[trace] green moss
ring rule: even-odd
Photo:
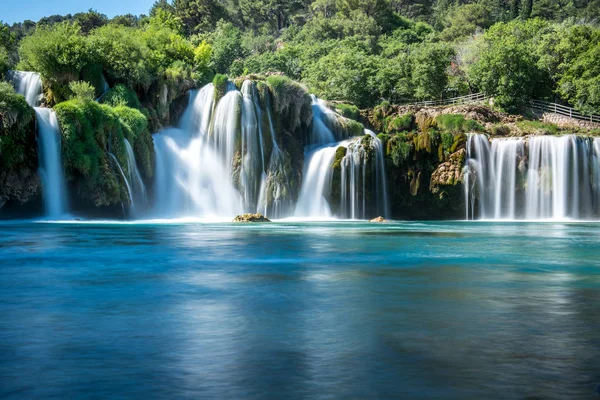
[[[308,128],[312,121],[312,116],[311,99],[305,87],[298,83],[284,76],[274,75],[268,77],[266,81],[271,93],[274,116],[278,121],[277,125],[281,126],[290,132],[298,133],[302,127]]]
[[[410,158],[414,145],[411,143],[409,138],[404,134],[392,135],[387,142],[386,150],[386,154],[390,157],[394,166],[398,167],[405,166]]]
[[[364,135],[364,126],[360,123],[356,121],[349,119],[345,119],[344,122],[344,127],[347,131],[348,133],[348,137],[360,136]]]
[[[459,147],[464,145],[466,143],[467,139],[467,135],[463,133],[462,133],[455,136],[454,139],[453,143],[450,149],[450,153],[454,153]]]
[[[343,116],[351,119],[356,120],[359,118],[360,112],[359,108],[352,104],[343,103],[339,104],[335,104],[335,111],[337,112]]]
[[[215,104],[217,102],[226,94],[227,90],[228,78],[226,75],[220,74],[216,74],[213,79],[214,93]]]
[[[342,160],[345,156],[347,153],[347,149],[348,148],[341,146],[336,149],[334,160],[332,167],[335,170],[340,169]]]
[[[418,113],[416,116],[416,122],[418,127],[421,132],[427,132],[432,129],[436,127],[436,120],[428,115],[423,113]]]
[[[427,153],[431,153],[434,146],[435,142],[432,138],[433,134],[426,132],[422,132],[424,133],[420,133],[413,139],[415,147],[415,151],[426,151]]]
[[[62,132],[62,150],[66,176],[68,181],[77,188],[77,195],[81,200],[86,201],[96,207],[115,206],[127,201],[129,194],[108,152],[114,155],[123,169],[127,173],[127,163],[124,139],[128,138],[140,162],[146,178],[152,175],[153,158],[149,159],[149,153],[153,155],[151,138],[147,130],[147,120],[140,111],[121,105],[114,108],[94,102],[84,102],[77,99],[55,105],[55,110]]]

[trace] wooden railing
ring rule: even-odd
[[[591,122],[596,123],[600,123],[600,115],[593,114],[587,115],[582,114],[578,111],[570,107],[561,105],[556,103],[552,103],[541,100],[532,100],[530,103],[530,107],[537,110],[547,113],[552,113],[557,114],[578,120]]]
[[[440,100],[426,101],[411,103],[405,105],[426,106],[434,106],[457,105],[466,104],[481,103],[486,101],[489,97],[482,93],[477,93],[468,95]]]

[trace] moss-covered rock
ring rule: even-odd
[[[18,206],[28,203],[39,203],[41,191],[40,186],[40,181],[37,174],[38,160],[36,139],[35,112],[27,103],[23,96],[15,94],[14,90],[10,84],[0,81],[0,208],[6,205],[14,204]]]
[[[256,213],[254,214],[245,214],[239,215],[234,218],[233,222],[240,223],[247,223],[268,222],[272,222],[267,218],[260,213]]]
[[[139,111],[122,105],[113,108],[102,104],[73,100],[56,105],[55,109],[62,133],[62,150],[66,179],[71,188],[70,193],[78,200],[71,203],[86,208],[120,207],[128,202],[129,195],[124,181],[111,155],[112,154],[126,174],[128,174],[124,139],[128,140],[132,146],[144,179],[148,180],[153,176],[154,160],[153,144],[151,136],[147,129],[147,118]]]

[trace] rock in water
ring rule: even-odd
[[[371,220],[370,221],[370,222],[375,223],[379,223],[390,222],[384,218],[385,217],[380,216],[375,218]]]
[[[249,214],[244,214],[236,216],[233,221],[234,222],[250,223],[263,222],[272,222],[267,218],[259,213],[254,214],[248,213]]]

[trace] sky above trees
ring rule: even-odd
[[[54,1],[42,0],[0,0],[0,21],[10,24],[27,20],[37,21],[41,18],[56,14],[63,15],[84,12],[91,8],[111,18],[117,15],[132,14],[136,15],[143,14],[147,14],[149,10],[154,2],[153,0],[129,0],[125,1],[119,0],[58,0]]]

